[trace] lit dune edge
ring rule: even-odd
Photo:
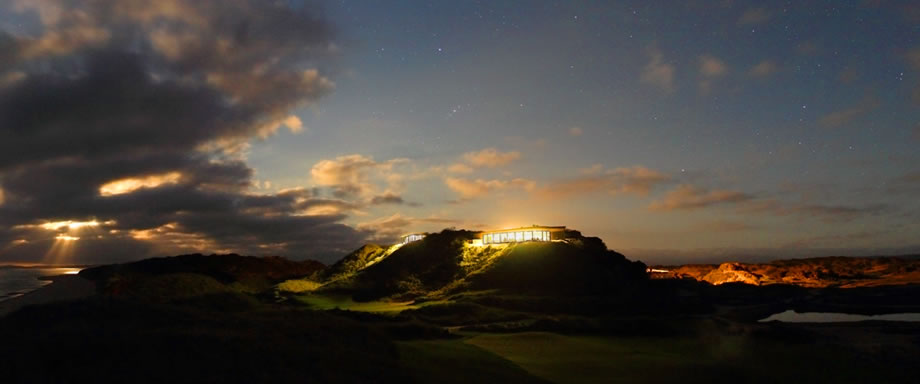
[[[0,318],[25,306],[44,304],[61,301],[75,300],[93,295],[95,292],[95,283],[77,275],[62,275],[54,278],[52,283],[24,295],[0,302]]]

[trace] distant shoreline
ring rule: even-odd
[[[74,264],[56,265],[34,264],[0,264],[0,269],[36,269],[49,268],[47,269],[56,268],[79,268],[83,269],[90,268],[97,265],[86,265]]]
[[[78,275],[59,275],[45,277],[52,282],[43,286],[31,291],[23,293],[13,297],[8,297],[0,302],[0,317],[3,317],[26,306],[44,304],[61,301],[76,300],[94,295],[96,291],[94,283]]]

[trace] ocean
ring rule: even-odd
[[[35,290],[43,286],[51,283],[51,281],[39,279],[43,277],[67,274],[73,274],[79,272],[82,268],[56,267],[36,267],[32,268],[10,267],[2,266],[0,269],[0,301],[7,300]]]

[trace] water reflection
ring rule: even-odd
[[[852,322],[872,320],[897,321],[920,321],[920,313],[904,313],[873,315],[866,315],[842,313],[822,312],[811,312],[799,313],[792,310],[774,314],[759,321],[763,322],[775,321],[795,323],[820,323],[843,322]]]
[[[30,268],[8,267],[0,267],[0,301],[2,301],[19,296],[51,283],[51,281],[46,279],[48,277],[69,274],[77,274],[83,268],[55,267],[36,267]]]

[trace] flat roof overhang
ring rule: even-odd
[[[490,230],[482,231],[481,234],[485,234],[504,233],[508,232],[531,231],[535,230],[542,231],[547,231],[554,232],[563,231],[567,228],[564,226],[527,226],[529,227],[524,227],[505,229],[494,230]]]

